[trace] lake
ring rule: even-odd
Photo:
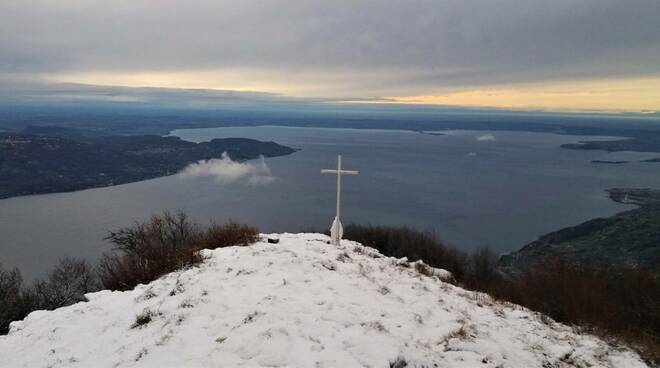
[[[592,164],[592,160],[637,160],[660,156],[652,153],[586,151],[562,149],[559,145],[587,139],[608,139],[590,137],[520,132],[450,131],[441,136],[409,131],[299,128],[261,126],[249,127],[178,130],[171,134],[195,142],[224,137],[242,137],[275,141],[301,150],[289,156],[264,159],[274,180],[256,186],[243,180],[222,184],[212,177],[178,175],[112,187],[73,192],[22,197],[0,200],[0,262],[5,266],[18,266],[28,279],[43,274],[61,256],[73,256],[94,259],[112,247],[104,238],[109,230],[128,225],[165,209],[186,211],[198,221],[231,219],[256,225],[264,232],[295,232],[329,227],[335,211],[335,176],[320,174],[320,169],[336,167],[336,154],[342,153],[345,169],[360,170],[360,175],[343,178],[342,222],[414,226],[426,230],[434,230],[443,239],[468,251],[487,245],[501,253],[515,250],[545,233],[601,216],[608,216],[631,207],[610,201],[603,190],[612,187],[658,187],[660,183],[660,163]]]

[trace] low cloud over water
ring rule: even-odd
[[[262,155],[257,163],[247,162],[239,162],[232,160],[225,151],[220,159],[201,160],[195,163],[188,165],[179,175],[183,178],[192,178],[196,177],[207,178],[211,178],[219,184],[233,184],[235,183],[254,186],[271,184],[275,180]]]
[[[496,141],[496,137],[492,134],[483,134],[485,135],[481,135],[476,138],[477,141]]]

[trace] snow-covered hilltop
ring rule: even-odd
[[[280,234],[280,244],[258,243],[249,247],[234,247],[205,251],[209,257],[201,266],[172,274],[128,292],[104,291],[87,295],[90,301],[48,312],[33,312],[23,321],[13,323],[9,336],[0,336],[0,366],[7,367],[502,367],[646,367],[634,352],[615,348],[592,336],[576,334],[571,328],[543,319],[523,308],[494,302],[484,294],[470,292],[442,281],[447,272],[385,256],[372,249],[347,240],[339,247],[328,244],[329,238],[318,234]]]

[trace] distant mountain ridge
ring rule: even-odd
[[[660,190],[648,189],[615,188],[607,190],[611,199],[619,203],[639,205],[639,208],[619,213],[611,217],[594,219],[575,226],[562,229],[543,236],[515,252],[500,257],[498,266],[504,273],[514,274],[540,262],[549,257],[561,257],[570,261],[581,261],[601,266],[623,266],[641,268],[660,275]]]

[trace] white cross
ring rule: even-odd
[[[320,170],[322,174],[337,174],[337,195],[336,212],[336,216],[332,224],[331,229],[331,237],[334,244],[339,245],[341,239],[343,234],[343,229],[340,220],[340,210],[341,188],[341,175],[357,175],[359,171],[347,170],[342,170],[341,161],[341,155],[338,155],[337,162],[337,170],[330,169],[326,169]]]

